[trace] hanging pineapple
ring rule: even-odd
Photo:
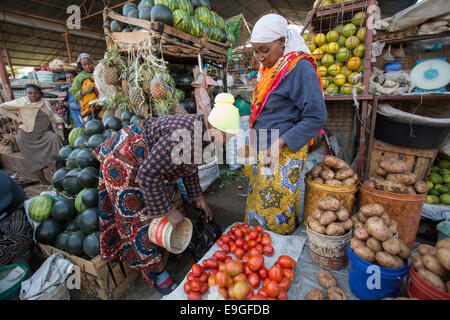
[[[151,80],[150,87],[151,96],[156,100],[162,100],[167,99],[169,91],[169,87],[165,80],[164,82],[163,77],[158,74]]]
[[[104,66],[104,78],[105,82],[109,85],[113,85],[115,86],[119,84],[120,80],[120,74],[121,70],[125,67],[125,64],[121,57],[117,47],[112,46],[105,52],[105,57],[102,62]]]
[[[171,111],[173,104],[169,99],[155,99],[154,102],[154,107],[155,115],[158,117],[166,116],[171,114]]]
[[[151,96],[151,83],[153,76],[153,71],[150,65],[144,63],[141,67],[139,71],[141,87],[148,96]]]

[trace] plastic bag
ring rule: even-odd
[[[202,210],[202,213],[197,221],[193,222],[193,232],[191,240],[188,247],[196,261],[200,260],[208,250],[212,247],[222,234],[222,229],[214,220],[210,222],[205,222],[205,214]]]
[[[390,44],[388,48],[387,52],[385,52],[382,56],[383,59],[388,62],[392,62],[396,60],[395,59],[392,55],[391,53],[391,49],[392,45]]]

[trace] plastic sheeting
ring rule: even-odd
[[[249,116],[240,116],[240,130],[238,134],[230,139],[226,145],[226,164],[228,164],[231,170],[237,170],[241,168],[241,163],[237,156],[237,150],[244,146],[250,142],[249,128]]]
[[[388,104],[380,104],[377,112],[387,117],[401,120],[412,121],[416,123],[431,124],[435,124],[450,125],[450,118],[435,118],[425,117],[406,112],[398,109],[394,108]]]
[[[423,208],[422,209],[422,217],[430,219],[435,221],[450,220],[450,206],[444,206],[428,204],[424,204]]]

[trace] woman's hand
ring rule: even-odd
[[[270,167],[271,169],[275,169],[277,166],[277,162],[282,149],[285,145],[286,144],[283,138],[280,137],[280,138],[271,145],[267,150],[264,159],[263,165],[266,167]]]
[[[194,200],[196,204],[197,207],[203,210],[206,214],[206,221],[208,222],[212,221],[213,217],[212,212],[209,206],[205,200],[204,197],[201,197],[201,198]]]
[[[172,212],[167,215],[167,217],[169,221],[173,226],[174,228],[178,225],[184,220],[184,216],[179,210],[175,209]]]
[[[95,87],[91,86],[86,89],[87,90],[82,91],[82,94],[85,95],[92,93],[95,89]]]

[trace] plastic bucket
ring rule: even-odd
[[[448,237],[450,237],[450,221],[443,221],[437,224],[436,228],[438,232],[437,237],[437,241],[443,240],[444,239]]]
[[[151,241],[159,246],[164,248],[168,251],[175,254],[179,254],[185,250],[191,241],[193,230],[192,224],[190,220],[186,218],[175,228],[173,226],[169,221],[167,217],[153,219],[149,227],[148,231],[148,235]]]
[[[311,260],[317,265],[323,268],[335,270],[339,270],[345,267],[348,261],[347,256],[346,249],[352,237],[352,231],[350,230],[347,234],[340,236],[329,236],[318,233],[312,230],[307,226],[306,230],[308,235],[308,239],[310,250]]]
[[[450,300],[450,294],[449,294],[434,287],[419,276],[412,266],[409,269],[407,285],[407,290],[409,297],[424,300]]]
[[[422,213],[423,206],[426,200],[427,194],[419,194],[415,195],[391,193],[373,189],[361,184],[360,193],[360,207],[367,204],[377,203],[383,206],[385,211],[391,219],[392,219],[397,223],[398,227],[399,240],[403,242],[412,250],[414,247],[414,243],[417,233]]]
[[[307,228],[307,219],[308,217],[316,207],[316,202],[321,198],[330,196],[335,198],[339,200],[340,204],[346,208],[348,212],[352,213],[356,194],[358,190],[358,184],[351,186],[332,186],[319,183],[305,177],[305,190],[304,205],[303,218],[302,223],[305,229]]]
[[[25,272],[21,279],[9,288],[6,290],[0,293],[0,300],[14,300],[18,298],[20,293],[21,285],[21,283],[27,279],[28,279],[29,275],[29,269],[26,265],[22,264],[14,264],[10,265],[4,266],[0,268],[0,280],[6,277],[9,273],[10,272],[17,267],[18,267],[22,268]]]
[[[380,300],[389,297],[397,297],[401,287],[402,279],[406,277],[408,273],[408,261],[406,261],[405,266],[397,269],[387,268],[367,262],[355,254],[348,244],[347,252],[349,263],[349,286],[352,292],[361,300]]]

